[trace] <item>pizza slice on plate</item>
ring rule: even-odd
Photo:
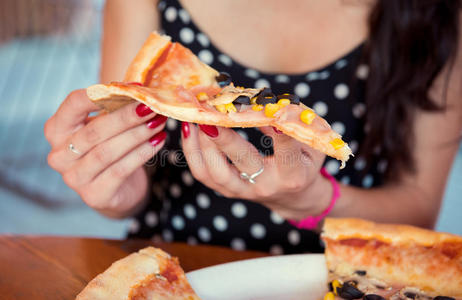
[[[325,220],[322,237],[326,245],[325,255],[329,274],[329,284],[331,292],[326,295],[325,300],[342,299],[356,299],[375,300],[390,299],[395,300],[404,299],[430,299],[441,300],[462,299],[462,237],[449,234],[436,232],[405,225],[392,225],[380,224],[358,219],[329,219]]]
[[[113,300],[199,300],[199,298],[194,292],[188,282],[184,273],[179,264],[178,259],[173,257],[161,250],[153,247],[148,247],[115,262],[104,272],[95,277],[79,294],[75,300],[104,300],[108,299]]]
[[[132,101],[138,101],[145,104],[157,113],[182,121],[228,127],[250,127],[273,126],[288,135],[330,156],[342,161],[342,168],[352,153],[348,146],[326,121],[300,102],[300,98],[295,95],[287,94],[275,95],[269,88],[257,89],[234,86],[229,75],[225,73],[220,73],[202,62],[188,49],[177,43],[172,43],[168,37],[152,33],[138,53],[128,69],[123,83],[99,84],[86,88],[89,98],[107,111],[112,111]]]

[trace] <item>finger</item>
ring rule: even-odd
[[[196,179],[202,182],[210,181],[209,179],[210,177],[206,168],[204,159],[201,152],[198,136],[198,132],[197,128],[194,124],[183,122],[182,125],[182,146],[184,155],[189,167],[192,174]]]
[[[212,126],[202,125],[201,127],[201,136],[214,142],[219,150],[223,152],[233,163],[240,172],[245,172],[249,174],[252,174],[260,170],[263,165],[263,158],[254,146],[243,138],[236,132],[232,129]]]
[[[240,177],[238,170],[228,162],[225,155],[210,138],[203,134],[199,134],[199,143],[207,170],[211,180],[218,186],[218,192],[228,197],[234,197],[247,198],[250,188]]]
[[[116,194],[118,190],[131,174],[154,156],[165,144],[166,132],[162,131],[152,138],[150,142],[146,142],[140,145],[101,173],[90,183],[83,189],[85,191],[80,195],[85,199],[93,199],[97,201],[99,200],[92,196],[97,194],[99,199],[110,199]],[[98,206],[97,202],[95,205]]]
[[[66,182],[76,187],[86,184],[91,181],[99,174],[132,150],[152,137],[155,137],[158,133],[164,129],[167,118],[161,115],[157,115],[148,122],[126,131],[98,145],[75,163],[70,170],[65,173]]]

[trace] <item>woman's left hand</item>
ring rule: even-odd
[[[232,129],[205,125],[198,126],[188,123],[182,123],[182,142],[183,150],[191,172],[194,177],[208,187],[220,193],[226,197],[250,200],[264,205],[285,218],[297,220],[303,219],[310,215],[319,215],[329,204],[333,192],[329,182],[319,174],[325,155],[286,135],[278,133],[270,127],[259,128],[263,133],[273,139],[274,155],[263,157],[257,149]],[[255,178],[254,184],[240,177],[241,171],[250,175],[257,172],[263,168],[263,172]]]

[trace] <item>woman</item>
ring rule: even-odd
[[[101,82],[121,80],[129,63],[151,30],[161,30],[186,46],[215,69],[230,73],[237,85],[252,87],[270,86],[275,93],[294,92],[342,134],[356,153],[344,170],[338,170],[338,163],[294,140],[269,128],[235,130],[175,122],[155,114],[143,105],[131,104],[113,113],[89,121],[88,114],[97,109],[81,90],[71,93],[46,124],[45,133],[52,146],[49,163],[89,206],[105,215],[117,218],[138,215],[130,236],[151,237],[161,235],[163,239],[224,245],[239,249],[252,249],[281,253],[322,251],[316,231],[292,225],[311,216],[358,217],[383,222],[407,223],[432,228],[437,216],[450,167],[457,150],[462,126],[461,77],[462,56],[457,49],[460,38],[460,1],[380,0],[375,1],[235,0],[160,1],[156,5],[150,0],[136,1],[108,0],[105,10]],[[143,165],[157,153],[153,170],[148,177]],[[239,177],[239,173],[258,174],[255,185]],[[320,172],[322,164],[341,184],[332,181]]]

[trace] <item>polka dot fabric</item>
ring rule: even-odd
[[[297,229],[275,213],[256,203],[238,199],[228,199],[211,190],[193,178],[181,151],[180,124],[174,120],[168,120],[167,125],[168,137],[165,148],[149,163],[155,164],[151,177],[153,183],[151,197],[148,207],[135,218],[129,228],[129,237],[151,238],[155,240],[162,239],[166,241],[184,241],[193,245],[203,243],[226,246],[238,250],[259,250],[275,254],[311,252],[319,252],[323,250],[318,234],[310,231]],[[218,70],[228,72],[232,77],[236,85],[250,87],[271,87],[274,93],[294,93],[301,97],[303,102],[327,120],[332,126],[350,145],[355,155],[341,171],[338,160],[326,158],[325,167],[341,183],[368,188],[380,185],[388,163],[378,157],[371,167],[367,168],[365,160],[357,153],[365,135],[364,116],[366,112],[364,101],[365,80],[370,72],[368,66],[359,63],[362,45],[324,67],[317,70],[295,75],[266,73],[241,65],[215,47],[209,37],[196,26],[188,13],[177,0],[164,1],[160,0],[157,7],[161,17],[162,31],[189,48],[203,61]],[[254,144],[264,156],[273,153],[271,138],[264,136],[255,128],[235,129],[241,136]]]

